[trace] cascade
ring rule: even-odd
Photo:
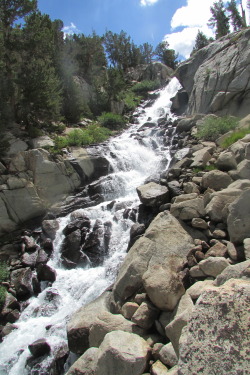
[[[150,126],[150,123],[159,123],[159,118],[166,121],[173,118],[170,112],[171,99],[181,87],[178,80],[174,77],[165,89],[159,90],[158,97],[150,107],[142,106],[136,111],[137,123],[132,125],[120,135],[111,139],[105,147],[105,156],[109,161],[112,167],[112,173],[100,180],[104,202],[91,208],[76,210],[90,218],[91,227],[93,227],[97,219],[103,223],[110,222],[112,227],[108,253],[101,264],[93,267],[88,263],[84,266],[71,269],[67,269],[62,265],[61,256],[61,246],[64,238],[63,229],[72,219],[75,212],[58,219],[60,224],[54,243],[54,253],[48,264],[56,269],[57,275],[56,281],[51,285],[44,283],[42,292],[36,297],[32,297],[16,323],[17,329],[11,332],[0,345],[0,375],[12,375],[45,374],[48,367],[57,349],[67,345],[66,326],[69,317],[79,308],[96,298],[114,282],[119,266],[125,257],[129,239],[130,229],[134,222],[128,217],[124,217],[124,208],[136,211],[139,203],[136,191],[136,187],[143,184],[146,178],[165,169],[170,161],[170,152],[169,147],[164,146],[161,140],[162,128]],[[26,366],[27,360],[30,356],[28,345],[41,338],[45,338],[52,349],[52,354],[48,356],[36,366],[34,372]],[[148,127],[143,125],[149,123]],[[112,200],[113,204],[109,205]]]

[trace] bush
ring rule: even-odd
[[[3,262],[0,262],[0,282],[6,281],[7,280],[9,276],[9,272],[7,266],[7,264]]]
[[[6,281],[7,280],[9,276],[9,272],[6,263],[0,263],[0,282]],[[1,309],[5,301],[6,290],[5,287],[4,287],[0,285],[0,307]]]
[[[208,141],[214,141],[223,134],[224,134],[231,130],[235,129],[238,124],[238,119],[234,117],[216,117],[218,118],[211,117],[207,117],[202,124],[198,127],[196,136],[198,139],[202,139]]]
[[[250,127],[247,128],[241,129],[240,129],[234,132],[226,138],[223,141],[221,145],[223,148],[227,148],[228,147],[242,138],[246,135],[250,133]]]
[[[161,86],[159,81],[157,80],[155,81],[145,80],[143,81],[138,83],[134,85],[131,89],[134,92],[138,94],[144,94],[148,92],[148,91],[152,91],[157,89]]]
[[[124,101],[125,107],[125,111],[131,111],[135,110],[135,109],[140,103],[141,97],[135,95],[135,93],[131,91],[127,91],[129,92],[126,92],[123,99]]]
[[[111,133],[109,129],[101,127],[96,124],[91,124],[85,129],[75,129],[71,131],[68,135],[64,137],[60,136],[56,137],[54,141],[55,143],[55,147],[49,151],[53,153],[60,152],[61,149],[70,146],[82,146],[89,145],[95,143],[99,143],[107,140]]]
[[[6,291],[5,287],[1,286],[0,287],[0,310],[3,306],[5,301]]]
[[[98,120],[102,126],[107,128],[111,130],[119,130],[125,127],[126,122],[125,118],[121,115],[116,114],[109,112],[105,113],[102,114],[102,115],[98,117]]]

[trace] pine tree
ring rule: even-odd
[[[19,25],[14,25],[14,23],[37,9],[37,0],[0,0],[0,28],[1,50],[1,87],[4,88],[4,96],[1,92],[1,98],[2,104],[5,108],[5,120],[8,121],[12,119],[15,120],[17,112],[18,88],[16,83],[20,59],[21,35],[21,30]]]
[[[209,19],[208,26],[215,28],[216,39],[226,35],[230,32],[229,17],[227,17],[225,8],[222,0],[218,0],[217,2],[214,2],[212,7],[210,7],[210,10],[213,16]]]
[[[172,68],[172,69],[176,69],[178,63],[177,58],[178,60],[178,56],[173,49],[169,49],[169,43],[165,41],[158,44],[155,50],[155,55],[158,57],[159,61]]]
[[[195,44],[193,49],[193,53],[194,52],[198,50],[203,48],[209,44],[209,40],[208,39],[204,33],[201,31],[199,29],[195,40]]]
[[[245,27],[245,23],[246,23],[243,17],[241,16],[239,11],[238,10],[236,0],[232,0],[228,3],[227,8],[227,9],[230,14],[230,18],[233,28],[234,31],[240,30],[241,28]]]

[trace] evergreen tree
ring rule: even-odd
[[[30,126],[41,124],[44,122],[60,120],[60,114],[62,101],[61,94],[61,82],[56,68],[58,65],[58,57],[57,53],[63,37],[59,29],[63,24],[57,20],[52,22],[48,15],[41,14],[38,10],[25,18],[25,24],[23,28],[23,45],[21,71],[19,77],[19,84],[21,89],[20,108],[19,112],[20,119]]]
[[[210,7],[210,10],[212,14],[212,16],[209,20],[208,26],[215,28],[216,39],[226,35],[230,32],[229,17],[227,17],[225,8],[222,0],[218,0],[217,2],[214,2],[212,7]]]
[[[236,0],[232,0],[228,3],[227,8],[227,9],[230,14],[230,18],[232,26],[234,31],[240,30],[242,28],[246,26],[246,22],[244,18],[244,17],[241,16],[239,10],[238,11]]]
[[[172,69],[176,69],[178,63],[177,58],[178,60],[178,54],[176,54],[174,50],[168,48],[169,46],[168,42],[165,41],[158,44],[155,50],[155,55],[158,57],[159,61],[172,68]]]
[[[144,43],[144,44],[140,46],[140,50],[142,58],[142,63],[146,64],[150,64],[152,61],[154,55],[153,46],[148,43]]]
[[[198,30],[197,37],[196,35],[195,44],[192,53],[196,52],[198,50],[203,48],[209,44],[210,42],[210,41],[202,31]]]
[[[5,120],[15,119],[17,108],[17,94],[18,90],[16,81],[18,68],[19,68],[19,55],[21,44],[21,31],[19,26],[13,24],[18,20],[36,10],[37,4],[37,0],[0,0],[0,28],[1,50],[1,88],[4,88],[4,96],[1,92],[1,98],[2,104],[5,108]]]

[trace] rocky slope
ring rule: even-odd
[[[249,156],[250,136],[248,135],[225,150],[212,142],[199,142],[190,135],[190,130],[184,132],[183,127],[192,121],[194,131],[195,119],[180,120],[176,130],[181,129],[181,142],[186,156],[174,164],[170,170],[162,173],[161,180],[157,182],[149,182],[138,190],[141,201],[153,210],[156,216],[144,233],[139,235],[125,258],[111,292],[106,292],[97,300],[82,308],[74,314],[68,325],[68,340],[70,350],[82,355],[66,375],[85,374],[145,374],[149,372],[153,375],[165,374],[180,375],[218,373],[218,366],[222,375],[239,373],[247,374],[249,369],[249,357],[248,348],[250,337],[248,324],[250,295],[250,255],[249,251],[250,215],[250,160]],[[196,172],[194,168],[204,169],[210,165],[215,165],[215,169],[207,172],[203,170]],[[135,237],[138,223],[131,230],[131,236]],[[161,194],[164,186],[166,195]]]
[[[244,117],[249,113],[250,101],[250,67],[249,63],[250,59],[250,29],[248,28],[241,31],[224,37],[210,44],[206,47],[197,51],[194,55],[179,66],[176,74],[182,85],[187,92],[189,97],[188,114],[203,113],[213,113],[221,115],[230,114],[235,116]]]

